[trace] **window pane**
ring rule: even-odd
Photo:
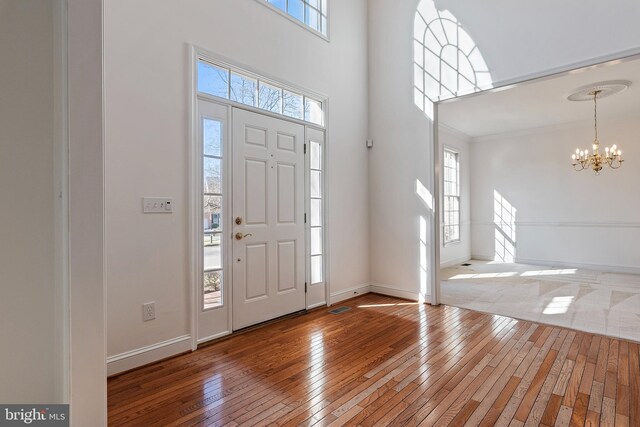
[[[321,10],[323,15],[326,15],[327,13],[327,0],[321,0]]]
[[[306,0],[306,3],[311,6],[317,9],[321,8],[320,7],[319,4],[319,0]]]
[[[203,237],[203,243],[205,248],[211,246],[217,246],[221,245],[221,233],[219,232],[205,232]]]
[[[319,13],[314,9],[306,5],[305,10],[305,23],[311,28],[317,31],[319,30]]]
[[[259,82],[259,108],[261,108],[273,112],[281,114],[282,112],[282,91],[278,88],[262,82]]]
[[[204,163],[203,167],[204,183],[203,192],[209,194],[213,193],[216,194],[221,194],[222,192],[221,159],[204,157]]]
[[[229,98],[229,90],[228,86],[229,82],[229,70],[223,69],[201,61],[198,61],[198,91],[223,98]]]
[[[222,301],[222,271],[204,272],[203,291],[204,300],[203,303],[203,309],[213,308],[221,305]]]
[[[204,196],[203,205],[204,231],[222,231],[222,196]]]
[[[315,124],[322,125],[323,121],[322,103],[318,101],[305,97],[305,120]]]
[[[322,245],[322,227],[312,227],[311,230],[311,255],[317,255],[322,254],[323,250]]]
[[[304,6],[302,0],[288,0],[288,13],[293,17],[300,21],[304,22]]]
[[[257,80],[248,77],[233,73],[231,73],[231,88],[230,99],[247,105],[256,106]]]
[[[322,226],[322,211],[321,204],[322,206],[322,201],[318,199],[311,199],[311,227],[318,226]]]
[[[270,3],[279,9],[280,9],[286,12],[286,0],[268,0],[269,4]]]
[[[302,120],[304,119],[303,114],[303,99],[302,95],[301,95],[286,91],[283,91],[283,114],[286,116],[296,118]]]
[[[311,257],[311,284],[319,283],[323,281],[322,262],[322,256],[321,255]]]
[[[320,170],[322,169],[322,153],[321,144],[316,142],[311,141],[311,145],[310,150],[310,157],[311,169]]]
[[[451,235],[452,240],[459,240],[459,227],[455,226],[456,227],[452,227],[452,237]]]
[[[212,156],[221,156],[222,130],[222,123],[219,121],[205,118],[203,122],[204,154]]]
[[[328,29],[327,24],[327,18],[323,15],[321,19],[321,26],[320,31],[322,34],[326,36],[327,34]]]
[[[203,265],[205,271],[216,269],[222,269],[221,239],[221,233],[205,233],[204,250],[204,261]]]
[[[313,198],[322,198],[321,189],[321,171],[310,171],[310,196]]]

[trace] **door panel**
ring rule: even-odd
[[[268,293],[268,267],[269,261],[268,248],[267,243],[260,243],[258,244],[247,244],[245,249],[246,275],[245,285],[246,289],[245,299],[246,301],[261,297],[266,297]]]
[[[244,191],[245,205],[245,211],[246,223],[252,225],[267,225],[267,194],[268,176],[267,172],[268,168],[266,160],[261,160],[245,159],[245,178],[246,186]],[[234,197],[240,197],[240,194],[234,193]]]
[[[239,329],[297,311],[305,309],[305,235],[304,212],[304,126],[238,109],[233,109],[233,216],[240,224],[234,222],[233,237],[233,330]]]
[[[296,241],[282,241],[278,243],[278,292],[285,292],[291,290],[295,290],[296,282]]]
[[[284,164],[277,164],[277,190],[278,212],[277,218],[278,220],[278,224],[294,224],[296,219],[297,202],[296,197],[296,165]]]

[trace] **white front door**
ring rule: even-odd
[[[233,113],[233,248],[233,329],[236,330],[301,310],[305,309],[305,228],[304,199],[305,193],[304,126],[290,122],[234,108]]]

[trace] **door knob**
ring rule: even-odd
[[[246,234],[240,233],[242,232],[237,232],[235,235],[235,239],[238,240],[243,240],[241,239],[248,237],[253,235],[250,233]]]
[[[241,225],[242,223],[242,218],[240,217],[236,217],[235,220],[235,224],[237,225]]]

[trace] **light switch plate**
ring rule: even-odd
[[[164,197],[163,198],[149,197],[143,197],[143,213],[172,213],[173,205],[172,198],[168,198]]]

